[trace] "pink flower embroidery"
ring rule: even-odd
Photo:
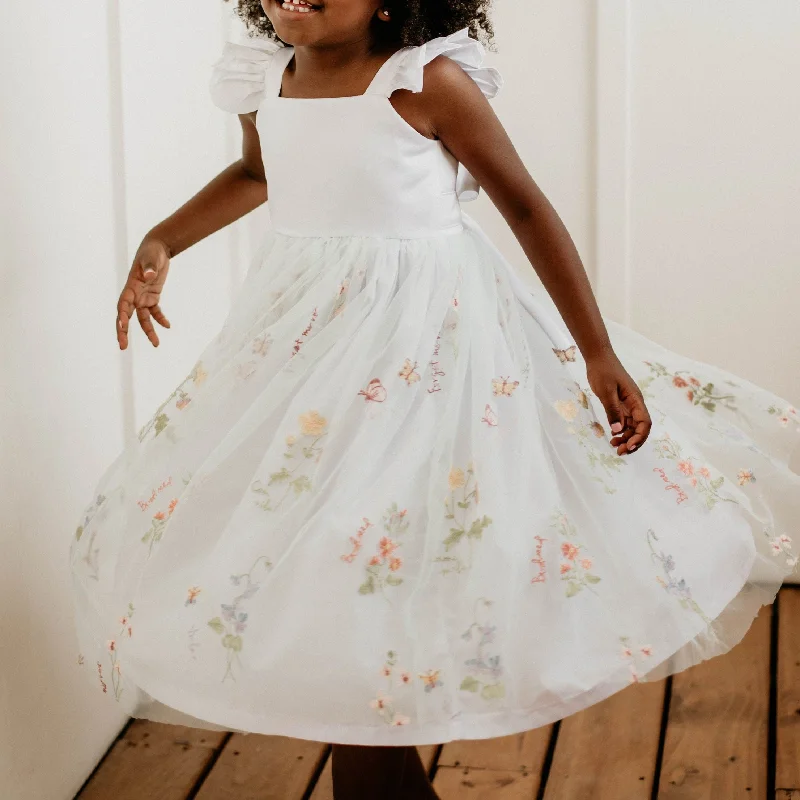
[[[391,696],[386,695],[380,691],[377,697],[370,702],[370,707],[379,711],[384,711],[391,702],[392,700]]]
[[[744,485],[750,482],[754,482],[755,478],[752,470],[744,469],[740,469],[737,475],[738,483],[740,485]]]
[[[561,548],[561,550],[564,557],[572,561],[578,556],[580,548],[574,544],[570,542],[563,542]]]
[[[385,558],[391,555],[391,553],[399,546],[391,538],[384,536],[379,542],[379,546],[382,558]]]

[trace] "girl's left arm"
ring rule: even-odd
[[[439,55],[425,66],[423,89],[417,99],[430,122],[430,129],[477,180],[505,219],[562,316],[586,362],[588,383],[605,407],[614,435],[610,441],[620,455],[634,450],[648,437],[651,420],[639,387],[623,367],[614,351],[587,275],[571,236],[553,207],[531,176],[490,104],[477,85],[452,59]]]

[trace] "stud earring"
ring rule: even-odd
[[[388,18],[390,15],[390,13],[388,9],[382,9],[382,13]]]

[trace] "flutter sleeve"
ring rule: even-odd
[[[465,27],[447,36],[432,39],[419,46],[408,48],[398,60],[390,82],[392,89],[406,89],[416,92],[421,91],[423,86],[423,67],[437,56],[443,54],[455,61],[473,79],[487,99],[495,97],[503,85],[502,77],[496,68],[484,65],[485,49],[480,41],[470,36],[469,29]],[[480,188],[478,182],[463,165],[459,163],[456,184],[456,190],[459,201],[471,201],[477,198]]]
[[[241,44],[229,41],[225,45],[220,59],[213,65],[209,88],[212,100],[222,110],[238,114],[250,113],[257,110],[264,96],[266,71],[276,52],[286,46],[272,39],[254,39],[246,44]]]

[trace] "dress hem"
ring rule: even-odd
[[[628,665],[624,664],[614,671],[608,679],[573,697],[535,710],[508,710],[455,715],[448,723],[424,723],[419,726],[393,726],[388,724],[372,726],[315,722],[276,714],[265,717],[211,703],[207,697],[203,699],[204,710],[198,709],[196,694],[174,686],[158,689],[137,679],[132,681],[157,702],[180,713],[193,716],[200,723],[206,722],[235,732],[285,736],[298,739],[329,743],[369,746],[418,746],[447,743],[453,741],[497,738],[525,732],[550,724],[597,704],[631,685],[631,675]],[[641,683],[653,683],[687,667],[663,670],[674,656],[708,630],[708,626],[686,640],[669,655],[640,678]],[[745,578],[734,593],[723,604],[713,620],[717,620],[751,582]],[[761,602],[735,643],[710,658],[725,654],[739,643],[765,602]],[[770,595],[778,593],[772,582],[761,585]],[[656,672],[658,677],[647,678]]]

